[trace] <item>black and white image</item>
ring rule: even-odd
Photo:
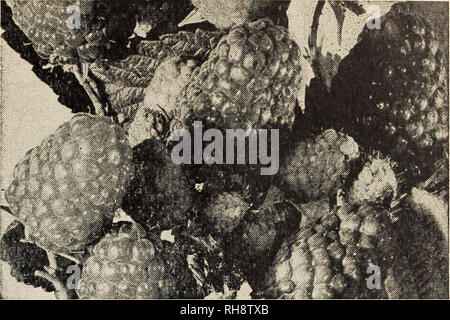
[[[0,223],[0,299],[57,299],[131,300],[142,299],[449,299],[449,155],[449,2],[443,1],[221,0],[1,0],[1,4]]]

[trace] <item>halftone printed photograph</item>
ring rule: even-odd
[[[295,300],[369,299],[376,300],[449,299],[449,2],[441,1],[237,0],[1,0],[0,213],[0,300],[184,300],[182,307],[171,308],[176,316],[226,317],[230,315],[275,315],[269,302],[280,299]],[[226,301],[206,308],[203,300]]]

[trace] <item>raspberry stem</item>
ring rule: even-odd
[[[85,90],[91,101],[94,107],[96,114],[101,115],[105,115],[105,111],[102,103],[96,90],[98,90],[97,86],[87,73],[86,69],[86,65],[81,66],[82,72],[79,66],[74,65],[71,69],[72,72],[76,77],[80,84]]]
[[[56,271],[58,267],[57,268],[57,263],[55,254],[47,250],[48,251],[46,251],[49,263],[49,265],[46,269],[46,267],[43,267],[47,270],[46,271],[53,275]],[[48,271],[47,269],[48,267]]]
[[[81,261],[78,259],[70,255],[62,253],[58,253],[58,255],[71,261],[78,265],[79,264],[81,264]]]

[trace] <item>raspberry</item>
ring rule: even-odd
[[[244,218],[241,223],[225,240],[226,255],[233,261],[242,269],[251,285],[258,281],[265,269],[265,265],[270,263],[273,259],[281,244],[284,239],[296,231],[301,216],[297,210],[291,205],[285,202],[281,202],[264,207],[257,211],[249,212]]]
[[[76,27],[76,9],[68,10],[74,5],[73,1],[58,1],[48,2],[15,0],[8,3],[12,10],[14,20],[21,28],[31,41],[35,50],[41,57],[50,59],[54,64],[75,64],[78,60],[90,62],[100,58],[120,56],[119,52],[126,52],[126,46],[128,42],[128,38],[132,33],[136,22],[134,18],[135,6],[129,4],[124,1],[108,1],[86,0],[81,2],[79,8],[80,18],[80,27]],[[68,22],[72,22],[74,27],[70,28]]]
[[[389,161],[387,159],[373,158],[367,161],[349,191],[349,196],[350,202],[357,204],[362,204],[368,202],[373,203],[395,198],[397,193],[397,181],[396,176]]]
[[[401,284],[389,273],[397,258],[395,236],[391,223],[383,209],[367,206],[356,208],[344,206],[335,213],[331,212],[323,216],[314,226],[301,228],[296,235],[287,239],[283,244],[274,261],[265,276],[260,289],[255,292],[257,297],[299,299],[350,298],[373,298],[388,297],[392,289],[393,283],[399,288]],[[379,266],[381,273],[381,290],[370,290],[365,276],[371,266]],[[398,295],[400,288],[394,293]]]
[[[143,103],[145,96],[145,89],[149,86],[154,75],[158,67],[165,61],[170,58],[185,56],[192,57],[201,62],[206,60],[212,48],[216,46],[223,33],[210,31],[203,31],[199,29],[194,32],[183,31],[173,34],[167,34],[163,36],[158,40],[147,41],[147,40],[140,41],[137,45],[136,52],[124,59],[118,61],[106,62],[98,61],[94,64],[90,68],[94,76],[104,83],[105,94],[108,101],[116,113],[120,115],[126,120],[132,120],[137,110]]]
[[[194,283],[186,279],[193,280],[192,275],[186,264],[180,266],[178,259],[175,255],[164,253],[164,246],[156,240],[149,240],[145,238],[145,232],[134,224],[131,226],[123,225],[119,231],[107,234],[92,250],[92,254],[85,263],[80,284],[77,292],[81,299],[151,299],[174,298],[186,298],[183,291],[190,290]],[[178,280],[183,279],[187,284]]]
[[[403,205],[400,212],[397,230],[400,241],[399,248],[403,251],[406,258],[406,265],[413,271],[418,292],[418,297],[424,299],[449,299],[449,293],[448,289],[449,277],[448,218],[448,207],[441,199],[422,190],[413,188],[408,200],[408,205]]]
[[[44,248],[57,252],[66,252],[83,250],[89,244],[99,239],[105,230],[112,222],[114,211],[119,208],[127,185],[132,175],[131,150],[124,132],[107,117],[79,113],[59,127],[56,132],[48,137],[38,146],[27,152],[24,159],[16,165],[13,180],[6,193],[6,197],[14,214],[25,226],[31,240]]]
[[[448,109],[447,72],[445,66],[445,60],[441,46],[429,22],[419,14],[410,10],[411,3],[398,3],[393,6],[390,12],[381,17],[381,29],[370,29],[366,27],[360,35],[358,43],[341,63],[331,89],[335,108],[331,108],[328,116],[329,126],[338,126],[344,128],[345,132],[354,137],[361,146],[370,150],[378,150],[399,163],[398,172],[406,171],[407,185],[414,185],[417,181],[430,175],[431,165],[436,159],[442,158],[443,147],[448,137]]]
[[[1,27],[3,31],[1,36],[11,48],[19,54],[21,58],[31,64],[31,70],[41,81],[49,86],[58,97],[58,102],[71,109],[73,113],[89,111],[89,107],[93,107],[89,98],[84,89],[79,83],[75,75],[70,72],[65,72],[61,66],[55,66],[52,68],[48,68],[48,60],[39,57],[32,46],[29,46],[31,42],[19,27],[14,23],[11,9],[4,0],[1,3]]]
[[[240,222],[247,210],[248,210],[249,206],[242,198],[238,193],[222,193],[215,199],[208,204],[204,211],[207,220],[220,232],[228,233],[235,229]]]
[[[127,192],[124,198],[122,208],[137,222],[146,228],[152,229],[156,227],[163,229],[169,229],[176,225],[181,224],[187,221],[189,216],[188,212],[192,204],[193,189],[182,171],[181,166],[174,164],[171,159],[163,143],[157,140],[151,139],[143,142],[134,149],[134,154],[133,161],[136,169]]]
[[[168,115],[162,110],[155,109],[150,108],[146,108],[145,105],[140,105],[134,117],[133,122],[132,121],[127,130],[131,146],[135,147],[145,140],[150,139],[156,139],[161,141],[165,141],[168,137],[170,130],[170,121]]]
[[[153,137],[158,138],[163,140],[169,136],[170,122],[173,107],[175,106],[177,96],[188,84],[192,70],[196,66],[195,61],[189,60],[185,62],[175,56],[167,59],[159,65],[149,85],[144,92],[144,98],[143,105],[140,106],[133,121],[128,129],[131,145],[134,146],[145,140]]]
[[[349,171],[351,161],[355,159],[359,156],[358,146],[352,138],[341,133],[338,133],[330,129],[312,139],[308,139],[300,142],[293,146],[291,152],[287,156],[284,163],[280,166],[280,174],[282,182],[286,185],[289,190],[295,193],[295,197],[301,202],[308,202],[312,200],[318,200],[336,193],[341,184],[343,178],[345,178]]]
[[[203,120],[217,128],[250,128],[254,129],[270,125],[291,127],[295,118],[294,110],[298,87],[301,79],[300,58],[300,52],[297,46],[291,39],[288,32],[285,28],[273,25],[269,19],[262,19],[257,21],[234,27],[220,41],[216,48],[212,50],[208,60],[194,72],[192,80],[186,90],[179,96],[176,119],[181,123],[190,126],[196,120]]]
[[[258,212],[250,213],[243,222],[241,226],[236,230],[240,240],[239,240],[248,255],[256,257],[263,257],[268,255],[273,249],[276,238],[280,236],[284,237],[286,233],[295,228],[300,220],[301,216],[292,206],[287,203],[282,202],[282,203],[273,204],[267,207],[263,208]]]

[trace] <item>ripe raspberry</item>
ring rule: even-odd
[[[162,229],[169,229],[178,224],[182,224],[188,220],[188,211],[192,204],[193,187],[184,175],[181,166],[174,164],[163,143],[155,139],[151,139],[143,142],[134,149],[134,158],[133,160],[136,170],[124,199],[122,207],[134,220],[146,228],[151,229],[158,227]]]
[[[202,17],[210,22],[220,29],[226,29],[230,27],[261,18],[270,16],[274,23],[280,24],[284,22],[287,23],[286,11],[289,5],[290,1],[271,1],[249,0],[226,1],[224,0],[192,0],[193,5],[198,8]]]
[[[20,163],[16,165],[13,180],[6,193],[6,197],[14,214],[25,226],[32,240],[44,248],[57,252],[64,252],[84,250],[85,246],[99,239],[105,230],[112,222],[114,211],[119,208],[128,182],[132,175],[131,150],[124,132],[107,117],[79,113],[69,121],[60,126],[56,132],[48,137],[38,146],[28,152]]]
[[[206,218],[218,232],[228,233],[235,229],[247,211],[249,206],[238,193],[223,193],[218,195],[216,199],[212,200],[207,206],[204,211]]]
[[[132,120],[137,110],[144,100],[145,96],[145,90],[149,85],[157,69],[166,59],[181,56],[186,56],[193,57],[197,61],[203,62],[207,59],[211,49],[215,47],[223,34],[220,32],[209,32],[198,30],[195,32],[188,32],[184,31],[173,34],[169,34],[162,36],[159,40],[149,41],[141,41],[137,44],[136,53],[131,55],[124,59],[118,61],[106,62],[98,61],[94,64],[90,68],[94,76],[104,83],[105,94],[108,101],[116,113],[120,115],[126,120]]]
[[[54,64],[74,64],[80,60],[89,62],[101,58],[120,56],[119,52],[125,52],[129,37],[132,33],[136,23],[134,16],[135,6],[123,1],[110,1],[88,0],[81,1],[79,5],[79,28],[76,24],[76,10],[73,1],[33,1],[15,0],[7,2],[12,10],[14,20],[21,28],[31,41],[36,52],[43,58],[49,58]],[[72,29],[69,23],[74,24]]]
[[[290,127],[294,120],[294,110],[297,92],[301,78],[300,57],[300,51],[296,44],[290,39],[288,31],[284,27],[276,26],[268,19],[262,19],[254,22],[233,27],[227,35],[222,38],[216,48],[212,50],[208,60],[194,72],[191,84],[187,88],[179,97],[177,109],[177,120],[189,126],[196,120],[203,120],[217,128],[259,128],[269,125]]]
[[[13,19],[12,11],[5,1],[1,1],[1,18],[2,38],[9,47],[18,53],[22,59],[31,64],[30,69],[41,81],[49,86],[57,96],[58,102],[72,110],[73,113],[84,112],[88,112],[90,108],[94,108],[84,88],[81,86],[76,77],[72,72],[64,72],[63,67],[57,66],[48,69],[48,60],[41,58],[30,45],[31,41],[16,24]]]
[[[131,226],[123,225],[119,231],[107,234],[92,250],[92,254],[85,263],[80,284],[77,292],[81,299],[140,299],[185,298],[183,290],[192,286],[194,282],[182,283],[177,279],[186,279],[192,276],[186,264],[180,269],[178,265],[177,257],[165,254],[162,244],[157,240],[149,240],[145,238],[145,232],[134,224]]]
[[[170,57],[160,64],[155,73],[149,85],[144,91],[144,98],[143,105],[140,106],[133,121],[128,128],[128,133],[130,140],[130,144],[134,146],[147,139],[154,137],[163,140],[169,136],[170,120],[172,117],[172,110],[176,103],[176,98],[181,91],[188,85],[193,69],[196,64],[194,60],[183,61],[178,57]]]
[[[381,18],[381,28],[370,29],[366,27],[360,35],[360,40],[350,53],[341,63],[331,89],[335,106],[330,112],[330,126],[341,126],[365,148],[372,148],[392,157],[394,161],[399,162],[399,171],[408,170],[408,183],[416,182],[415,178],[427,177],[433,160],[441,157],[443,144],[448,139],[448,108],[447,73],[441,46],[429,22],[417,13],[409,10],[410,3],[394,4],[390,12]]]
[[[34,287],[40,287],[49,292],[53,292],[56,288],[48,281],[35,275],[35,271],[45,271],[44,267],[49,266],[49,263],[46,251],[32,243],[23,242],[25,240],[25,228],[20,222],[14,221],[6,230],[0,241],[0,259],[8,264],[11,269],[10,274],[18,281]],[[55,275],[62,283],[66,283],[68,277],[67,268],[74,263],[64,258],[56,256],[57,268]]]
[[[413,14],[418,14],[422,16],[428,21],[432,21],[434,26],[444,26],[448,24],[448,16],[446,13],[448,10],[448,4],[444,2],[421,2],[409,1],[404,3],[398,8],[404,11],[409,12]],[[447,28],[441,28],[438,30],[435,29],[435,33],[436,39],[441,43],[443,52],[444,59],[448,61],[448,52],[449,34]]]
[[[368,202],[372,203],[377,202],[382,202],[387,199],[394,199],[397,193],[397,181],[396,176],[388,159],[376,158],[371,158],[365,164],[349,191],[349,202],[360,205]]]
[[[350,163],[359,156],[358,146],[352,138],[343,134],[330,129],[325,131],[320,135],[314,138],[299,142],[293,147],[291,152],[287,156],[284,163],[280,166],[280,175],[282,180],[290,191],[294,192],[301,202],[308,202],[314,200],[318,200],[331,194],[336,193],[341,184],[341,180],[347,175],[350,168]]]
[[[363,206],[359,208],[344,206],[336,213],[329,213],[319,220],[317,224],[311,227],[304,227],[294,236],[285,241],[266,275],[261,287],[256,295],[271,298],[309,299],[332,298],[373,298],[387,297],[389,291],[386,287],[388,278],[390,286],[395,279],[388,277],[388,271],[397,257],[396,246],[392,225],[386,213],[382,209],[368,206]],[[381,272],[381,290],[370,290],[365,278],[371,265],[378,266]]]

